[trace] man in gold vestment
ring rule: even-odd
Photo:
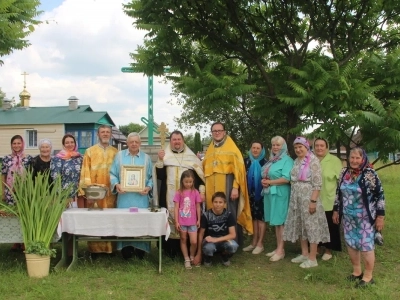
[[[117,149],[109,145],[111,138],[111,128],[106,125],[101,125],[98,129],[97,133],[99,141],[97,144],[87,149],[84,155],[81,171],[80,180],[80,188],[81,188],[96,184],[105,186],[109,189],[104,199],[97,201],[98,206],[104,208],[115,208],[116,204],[116,195],[112,194],[110,190],[110,169],[115,156],[118,151]],[[113,253],[113,247],[111,242],[88,242],[88,248],[92,258],[95,258],[97,253]],[[88,201],[88,207],[94,205]],[[80,190],[80,194],[84,194],[82,190]]]
[[[203,165],[205,179],[206,195],[206,204],[208,209],[212,208],[212,195],[216,192],[220,191],[225,193],[227,197],[227,210],[231,212],[237,221],[238,225],[236,229],[237,239],[238,244],[242,245],[243,241],[242,233],[244,228],[249,234],[253,233],[252,219],[250,209],[249,198],[247,190],[246,173],[243,157],[233,140],[226,133],[224,123],[217,122],[211,125],[212,140],[204,156]]]

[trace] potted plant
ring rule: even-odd
[[[23,241],[25,245],[25,254],[27,263],[28,275],[32,277],[43,277],[48,275],[50,266],[50,257],[55,257],[56,249],[51,249],[50,245],[53,239],[63,211],[67,207],[70,189],[62,189],[61,178],[59,175],[52,183],[49,183],[50,172],[40,173],[34,178],[31,171],[29,170],[22,174],[15,175],[12,189],[10,189],[15,200],[15,205],[11,206],[4,203],[0,203],[4,210],[14,214],[18,217],[23,237]]]

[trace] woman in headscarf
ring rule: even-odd
[[[29,166],[32,159],[31,155],[25,155],[24,150],[24,140],[20,135],[16,135],[11,138],[11,147],[12,153],[3,157],[1,170],[2,178],[2,190],[3,192],[2,199],[10,205],[15,205],[15,200],[13,197],[9,188],[13,188],[14,178],[14,174],[22,174]],[[11,251],[17,251],[24,250],[23,244],[15,243],[11,249]]]
[[[264,216],[265,222],[269,222],[270,226],[275,226],[275,230],[277,243],[275,250],[266,254],[266,256],[270,257],[269,261],[279,261],[285,257],[284,244],[283,238],[284,224],[286,220],[289,202],[290,190],[290,172],[293,166],[293,160],[288,154],[286,141],[280,136],[276,136],[271,139],[271,151],[269,159],[261,170],[263,191],[264,203]]]
[[[12,188],[14,179],[14,174],[21,174],[28,168],[33,156],[25,155],[24,150],[24,140],[20,135],[16,135],[11,138],[11,146],[12,154],[4,156],[1,169],[3,189],[3,200],[9,204],[14,206],[15,202],[9,189],[9,187]]]
[[[373,276],[372,275],[375,261],[374,244],[374,239],[376,231],[380,231],[384,228],[385,202],[384,192],[379,178],[376,172],[369,163],[368,158],[364,150],[360,148],[355,148],[350,151],[349,163],[349,167],[343,169],[340,175],[339,184],[337,188],[335,201],[333,209],[333,223],[340,224],[339,214],[343,214],[343,220],[344,236],[353,268],[353,272],[346,279],[350,281],[360,280],[356,286],[359,287],[365,287],[374,284]],[[361,255],[365,266],[363,274],[361,266]]]
[[[253,226],[254,230],[252,242],[249,246],[243,248],[243,251],[249,252],[250,250],[254,254],[260,254],[264,249],[263,244],[266,227],[264,220],[264,210],[263,197],[261,193],[262,189],[261,180],[261,168],[265,163],[265,149],[262,143],[258,141],[253,141],[251,147],[248,153],[248,158],[245,159],[245,164],[247,175],[247,183],[250,202],[251,213],[253,221]]]
[[[322,186],[320,196],[321,201],[324,208],[330,234],[330,242],[326,243],[321,243],[320,246],[322,246],[326,249],[321,259],[326,261],[332,258],[332,250],[337,251],[342,251],[340,232],[340,227],[336,224],[333,223],[332,218],[333,211],[332,210],[334,201],[340,172],[343,166],[341,160],[336,156],[329,153],[329,146],[327,140],[320,137],[314,140],[314,145],[313,150],[320,162],[322,170]]]
[[[31,162],[32,172],[33,179],[34,177],[35,179],[39,172],[40,173],[45,174],[43,173],[50,172],[50,164],[51,158],[52,144],[50,140],[48,139],[43,139],[39,141],[38,145],[40,153],[40,154],[33,158]],[[49,183],[53,182],[52,181],[51,176],[49,176]]]
[[[300,238],[301,240],[301,248],[302,254],[291,260],[294,263],[300,263],[300,268],[309,268],[318,266],[316,256],[318,243],[325,243],[330,241],[329,231],[323,207],[319,196],[322,183],[322,174],[320,162],[316,156],[310,150],[309,142],[303,137],[297,137],[294,141],[294,149],[297,156],[291,173],[291,191],[289,208],[284,230],[283,240],[295,242]],[[310,244],[310,250],[309,252],[308,243]]]
[[[63,147],[64,149],[58,153],[51,159],[50,168],[51,176],[53,180],[58,176],[61,176],[62,182],[62,187],[65,189],[71,186],[73,187],[70,194],[70,202],[76,203],[76,199],[77,195],[81,168],[83,157],[78,151],[78,146],[76,142],[75,137],[70,134],[65,134],[62,140]],[[72,207],[74,205],[71,203]]]

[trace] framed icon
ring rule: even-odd
[[[121,189],[127,192],[138,192],[142,191],[145,187],[145,177],[144,166],[143,166],[122,165],[121,168],[121,172],[120,176],[121,180]]]

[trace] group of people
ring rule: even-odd
[[[275,228],[277,245],[274,250],[266,254],[274,262],[285,258],[284,241],[296,242],[300,240],[301,254],[291,260],[294,263],[299,263],[302,268],[317,267],[318,246],[323,251],[322,260],[332,259],[332,251],[341,251],[341,242],[340,223],[343,222],[344,236],[354,272],[345,278],[351,281],[357,281],[357,286],[362,287],[374,284],[372,275],[375,259],[375,234],[383,229],[385,212],[385,200],[381,182],[377,174],[369,163],[366,152],[360,148],[355,148],[350,151],[349,166],[344,168],[340,159],[329,153],[329,145],[326,139],[320,138],[315,139],[312,153],[308,141],[303,137],[298,137],[294,140],[293,147],[297,157],[294,161],[289,157],[285,140],[278,136],[271,139],[271,150],[269,159],[265,161],[265,152],[261,142],[253,142],[246,162],[247,176],[254,230],[252,242],[242,250],[258,254],[264,251],[265,221]],[[364,261],[365,267],[362,273],[361,256]]]
[[[202,161],[185,145],[183,134],[179,131],[173,131],[170,135],[170,143],[158,152],[158,159],[154,166],[149,156],[140,150],[141,142],[139,133],[130,133],[127,138],[127,149],[119,152],[109,144],[111,137],[111,127],[101,125],[98,129],[98,144],[88,148],[83,156],[77,150],[77,143],[74,136],[67,134],[62,138],[63,150],[51,157],[52,144],[50,140],[44,139],[39,142],[40,154],[34,158],[24,153],[24,140],[18,134],[11,139],[11,155],[4,156],[2,166],[3,198],[10,204],[14,203],[11,192],[13,175],[31,167],[34,172],[50,172],[52,178],[61,175],[63,186],[73,186],[70,196],[72,206],[85,207],[92,205],[84,196],[82,188],[95,184],[106,186],[110,189],[105,198],[97,204],[104,208],[126,208],[130,207],[147,208],[149,204],[149,192],[153,194],[153,201],[168,210],[172,232],[169,239],[163,242],[164,251],[171,257],[183,253],[185,268],[189,269],[202,263],[207,266],[211,265],[215,254],[219,253],[224,265],[230,265],[230,258],[243,243],[243,233],[253,234],[251,244],[242,249],[257,255],[263,252],[266,223],[275,227],[276,247],[266,254],[273,263],[285,258],[285,241],[295,242],[300,240],[301,254],[291,260],[304,268],[316,267],[318,248],[324,249],[323,260],[332,259],[332,251],[341,251],[340,228],[338,223],[343,222],[344,236],[354,271],[346,279],[358,282],[358,287],[374,284],[372,274],[375,259],[374,248],[374,234],[384,228],[385,200],[381,183],[364,150],[359,148],[351,149],[348,167],[342,168],[341,160],[329,153],[328,141],[318,137],[314,142],[312,153],[308,141],[302,137],[297,137],[293,144],[296,160],[290,158],[285,140],[279,136],[272,138],[269,159],[266,158],[266,149],[261,141],[253,141],[245,161],[240,151],[226,131],[223,123],[217,122],[211,125],[212,140]],[[144,166],[144,188],[138,192],[125,191],[121,182],[121,167],[127,165]],[[142,259],[150,249],[150,244],[145,242],[118,242],[117,248],[126,260],[135,255]],[[89,242],[88,247],[94,258],[99,253],[111,253],[115,250],[112,242]],[[365,263],[364,273],[361,267],[361,256]]]

